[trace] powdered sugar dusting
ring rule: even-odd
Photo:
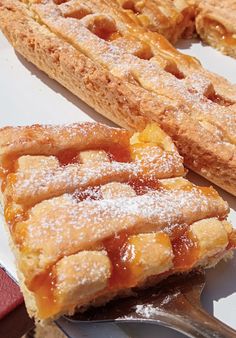
[[[142,317],[149,319],[153,318],[154,317],[160,313],[160,309],[159,309],[153,306],[155,305],[149,304],[147,305],[137,305],[135,309],[136,313]]]
[[[42,155],[56,155],[60,151],[71,149],[76,149],[77,151],[89,149],[95,145],[102,148],[108,145],[115,145],[119,144],[121,148],[127,148],[129,145],[129,141],[130,133],[123,129],[109,127],[98,123],[87,122],[83,123],[77,123],[65,125],[37,125],[18,127],[7,127],[0,130],[0,145],[1,151],[0,155],[7,156],[11,154]]]
[[[78,290],[76,292],[78,295],[78,300],[85,297],[85,292],[86,295],[93,294],[100,289],[104,288],[110,275],[110,265],[109,260],[105,252],[93,251],[86,251],[71,256],[65,257],[60,261],[56,264],[55,268],[57,272],[58,277],[57,282],[57,294],[63,296],[66,294],[73,294],[74,290]]]
[[[51,30],[68,40],[72,42],[75,47],[91,59],[107,68],[116,76],[128,80],[131,78],[135,79],[142,87],[172,101],[173,107],[180,107],[185,114],[190,115],[196,123],[203,120],[224,131],[222,135],[222,141],[228,142],[235,146],[236,142],[235,135],[236,126],[235,109],[234,105],[221,105],[211,99],[215,93],[213,86],[209,79],[211,77],[206,75],[199,65],[195,71],[191,68],[191,74],[184,79],[179,79],[172,74],[168,72],[154,60],[144,60],[131,54],[126,50],[125,45],[119,47],[112,43],[104,40],[92,33],[86,26],[84,20],[80,20],[73,18],[66,18],[62,16],[60,11],[55,4],[51,3],[35,5],[34,9],[44,23],[49,26]],[[132,34],[132,38],[144,40],[147,43],[144,32],[137,26],[135,31]],[[107,10],[114,20],[122,23],[122,19],[117,15],[117,11],[107,6]],[[128,28],[124,25],[121,28],[127,33]],[[108,15],[107,20],[110,20]]]
[[[66,192],[72,192],[78,189],[101,184],[104,184],[112,181],[125,182],[139,178],[158,179],[179,176],[183,173],[182,159],[177,152],[173,153],[163,152],[161,154],[156,146],[156,153],[152,156],[146,153],[144,159],[128,163],[116,162],[102,162],[97,165],[96,163],[84,164],[71,164],[64,167],[52,168],[45,166],[45,160],[43,168],[28,168],[15,174],[15,183],[11,185],[11,195],[16,202],[34,204],[44,199],[60,195]]]
[[[157,231],[175,224],[190,224],[200,219],[226,214],[227,206],[221,199],[213,198],[206,196],[196,187],[189,191],[180,190],[160,191],[152,192],[141,196],[99,200],[89,200],[78,203],[72,196],[66,194],[60,197],[45,201],[37,205],[31,210],[29,220],[24,222],[24,226],[27,230],[24,236],[23,245],[31,249],[32,251],[41,252],[38,263],[41,267],[53,263],[63,256],[72,254],[76,252],[90,248],[106,238],[119,232],[128,229],[135,233]]]

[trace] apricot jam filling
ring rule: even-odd
[[[97,149],[95,148],[97,147],[89,149],[90,150],[104,150],[112,161],[123,162],[130,162],[131,158],[130,150],[129,148],[121,147],[118,145],[113,145],[111,146],[105,147]],[[60,151],[56,156],[58,159],[61,166],[64,166],[75,163],[78,163],[78,155],[83,151],[78,151],[75,149],[65,149],[67,150]]]
[[[136,284],[136,280],[134,276],[133,276],[129,267],[129,263],[123,260],[123,251],[126,245],[129,234],[125,231],[118,234],[120,235],[110,237],[102,242],[102,246],[106,249],[108,256],[111,262],[112,271],[108,286],[112,289],[120,289],[134,286]],[[60,311],[60,305],[56,296],[55,295],[55,289],[57,286],[57,280],[54,272],[53,268],[47,270],[46,272],[36,276],[28,286],[29,290],[34,293],[38,309],[39,309],[39,316],[43,319],[52,316]]]
[[[137,282],[136,275],[137,269],[133,269],[134,265],[136,264],[139,257],[136,257],[137,253],[136,251],[132,252],[132,261],[123,256],[127,247],[128,239],[130,235],[124,231],[117,236],[113,236],[105,241],[103,241],[103,245],[107,252],[109,258],[112,264],[112,274],[110,280],[110,287],[115,288],[126,287],[130,287],[134,286]],[[193,267],[197,261],[199,256],[199,250],[198,245],[191,232],[191,231],[183,226],[179,232],[177,237],[177,230],[175,236],[171,241],[174,257],[173,262],[174,266],[174,270],[181,270],[179,269],[187,270]],[[165,241],[166,235],[163,231],[158,234],[158,241],[161,243]],[[132,269],[130,268],[132,263]]]
[[[78,151],[74,149],[68,149],[66,150],[60,151],[56,156],[61,166],[65,166],[69,164],[76,163],[77,163],[77,161]]]
[[[178,237],[172,241],[172,246],[174,257],[173,262],[174,266],[174,270],[178,270],[177,271],[181,270],[185,271],[190,269],[194,266],[198,259],[200,251],[197,243],[190,231],[190,230],[185,231],[180,237]]]
[[[229,32],[227,30],[222,24],[217,21],[207,18],[204,21],[206,25],[211,27],[214,31],[217,37],[221,39],[220,43],[223,44],[221,45],[227,44],[233,47],[234,46],[236,46],[236,37],[235,33]]]
[[[140,252],[132,251],[132,259],[123,256],[127,248],[128,241],[130,234],[124,230],[122,232],[103,241],[102,246],[106,251],[111,263],[112,268],[111,275],[108,282],[108,287],[112,290],[116,290],[135,287],[138,282],[139,270],[137,262],[140,260]],[[60,311],[60,305],[55,294],[55,290],[57,286],[57,279],[53,267],[52,268],[34,278],[28,287],[35,295],[40,317],[45,318],[52,316]],[[197,261],[199,252],[198,246],[196,242],[189,231],[187,230],[179,237],[172,241],[172,247],[174,255],[173,261],[174,265],[172,272],[191,269]],[[161,232],[156,235],[158,235],[158,241],[165,241],[166,235]]]
[[[17,154],[12,154],[14,155],[7,156],[3,158],[1,162],[0,173],[0,179],[4,180],[6,178],[7,174],[11,172],[15,172],[17,168],[16,167],[17,159],[21,156]]]
[[[119,234],[111,237],[102,242],[105,249],[111,262],[112,267],[112,271],[111,276],[109,280],[109,287],[113,289],[117,289],[126,287],[126,288],[134,286],[136,284],[136,280],[131,270],[128,262],[124,258],[124,252],[127,242],[129,235],[127,232],[124,231]]]
[[[23,207],[19,205],[16,205],[12,203],[7,203],[4,209],[4,215],[6,222],[7,223],[12,234],[14,234],[15,227],[18,222],[20,222],[24,221],[28,219],[28,210]]]
[[[139,179],[133,180],[128,182],[128,183],[134,190],[137,195],[142,195],[146,193],[151,190],[154,191],[159,189],[160,188],[160,184],[158,179],[153,178],[147,179],[149,178],[141,178]]]
[[[112,145],[114,146],[109,146],[103,149],[103,150],[107,152],[109,156],[112,161],[123,162],[130,162],[131,160],[131,155],[130,148],[121,147],[117,145],[118,146]]]
[[[57,300],[55,296],[55,292],[54,292],[56,285],[56,277],[53,271],[53,269],[50,269],[45,272],[35,277],[28,287],[30,291],[34,293],[37,306],[39,310],[39,316],[43,319],[52,316],[60,311],[60,307]]]

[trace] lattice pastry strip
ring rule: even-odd
[[[131,11],[137,15],[138,20],[141,24],[143,26],[148,29],[159,33],[163,35],[170,41],[174,43],[182,36],[189,36],[194,29],[193,19],[194,15],[194,7],[190,5],[184,0],[177,1],[161,0],[156,1],[150,0],[146,1],[118,0],[123,9],[126,9]]]
[[[46,201],[42,202],[34,207],[29,211],[29,216],[28,220],[16,224],[14,230],[14,236],[19,246],[26,255],[22,254],[22,268],[28,276],[28,278],[33,278],[35,274],[39,273],[49,265],[54,263],[63,255],[70,255],[80,250],[84,250],[100,243],[107,237],[124,229],[133,233],[155,231],[173,225],[180,225],[189,224],[202,218],[213,217],[217,214],[219,218],[224,218],[228,209],[221,199],[216,196],[205,196],[201,190],[194,187],[190,191],[178,190],[172,190],[150,193],[132,198],[126,197],[113,200],[83,201],[79,203],[69,195],[66,195]],[[32,261],[35,261],[32,272],[31,268]],[[47,243],[43,240],[47,237]],[[207,194],[211,194],[210,190]],[[42,253],[38,256],[38,252]]]
[[[138,34],[138,38],[145,41],[150,44],[157,61],[166,71],[168,71],[177,77],[182,78],[189,76],[195,71],[213,84],[213,88],[214,90],[209,97],[212,101],[222,105],[229,105],[235,103],[236,98],[235,93],[235,86],[231,84],[221,77],[207,71],[203,69],[196,59],[180,53],[163,39],[163,37],[159,34],[152,34],[149,31]],[[235,11],[234,0],[227,1],[227,3],[223,3],[217,0],[202,1],[198,0],[189,2],[180,0],[174,1],[176,7],[183,11],[184,21],[189,23],[190,29],[189,33],[191,35],[193,28],[191,25],[196,14],[196,27],[199,34],[202,35],[203,39],[207,40],[207,32],[209,32],[208,36],[211,40],[211,27],[214,33],[215,27],[218,27],[216,40],[220,38],[221,43],[226,46],[224,51],[232,56],[234,52],[234,41],[233,39],[235,27],[233,19]],[[202,24],[207,16],[216,18],[217,24],[214,20],[211,26],[211,19],[209,24]],[[136,13],[129,13],[129,14],[135,22],[137,31],[138,20],[135,20]],[[175,35],[178,31],[178,27],[174,27],[174,32],[169,40],[174,39]],[[161,5],[168,8],[168,3],[165,1],[161,1]],[[226,12],[230,12],[230,17],[225,15]],[[180,21],[180,26],[184,27],[184,23]],[[159,28],[164,24],[159,21]],[[109,5],[106,0],[102,3]],[[121,20],[126,21],[124,15]],[[145,1],[144,8],[148,5]],[[117,1],[113,1],[114,7]],[[130,26],[127,21],[126,27]],[[153,20],[151,24],[155,24]],[[153,2],[157,1],[149,0]]]
[[[111,23],[111,17],[113,20],[113,29],[106,29],[112,25],[108,24],[103,26],[103,31],[108,34],[101,34],[100,31],[96,30],[97,35],[110,41],[116,44],[116,40],[119,45],[126,42],[126,50],[128,48],[132,53],[144,59],[148,59],[154,56],[156,61],[165,68],[177,69],[176,63],[180,66],[180,68],[187,64],[192,69],[198,68],[198,63],[195,59],[180,53],[172,47],[170,43],[160,34],[149,32],[143,28],[138,15],[129,11],[124,11],[116,1],[98,1],[92,0],[88,2],[79,0],[73,0],[61,4],[59,7],[62,13],[66,17],[75,17],[75,13],[80,12],[81,6],[86,6],[88,9],[86,16],[93,13],[101,13],[107,15],[102,17],[105,24],[105,19]],[[174,33],[178,34],[176,28]],[[184,67],[185,71],[189,68]],[[78,18],[82,19],[83,15]],[[172,36],[174,40],[174,34]],[[172,24],[172,29],[174,28]]]
[[[89,15],[79,21],[72,18],[66,18],[62,17],[59,10],[55,4],[49,3],[45,4],[34,5],[35,11],[39,15],[41,20],[51,28],[56,33],[68,40],[86,55],[96,62],[100,63],[118,77],[127,78],[133,77],[141,86],[147,90],[179,102],[179,104],[185,104],[192,113],[192,119],[199,121],[205,121],[220,129],[222,132],[221,136],[223,140],[233,145],[232,150],[235,151],[236,137],[235,132],[236,128],[235,111],[235,101],[228,106],[218,104],[209,99],[215,95],[214,89],[209,79],[195,72],[189,77],[180,81],[180,80],[167,72],[154,62],[140,59],[130,54],[124,52],[125,48],[119,48],[104,40],[89,30],[88,22],[93,19],[93,15]],[[92,44],[87,44],[88,38]],[[107,16],[107,22],[109,22],[109,16]],[[92,21],[92,27],[94,27],[94,21]],[[100,20],[104,20],[104,16]]]
[[[125,245],[119,248],[122,255],[121,260],[114,256],[108,250],[108,257],[105,250],[99,251],[82,251],[77,254],[65,257],[58,261],[49,274],[46,283],[40,284],[41,288],[36,295],[37,304],[41,307],[41,316],[51,316],[56,313],[63,313],[64,311],[73,313],[75,308],[93,301],[95,297],[101,297],[105,295],[109,298],[113,296],[107,293],[108,287],[111,294],[117,288],[122,289],[144,284],[147,278],[161,275],[160,280],[173,273],[185,271],[193,267],[209,265],[212,259],[213,264],[222,257],[222,253],[226,248],[229,242],[227,234],[233,231],[230,225],[213,218],[191,224],[190,230],[186,232],[179,241],[174,242],[172,246],[169,236],[162,232],[143,234],[129,237]],[[48,282],[56,281],[47,299],[40,297],[41,293],[45,292],[45,288],[48,288]],[[209,238],[209,232],[213,235]],[[182,257],[185,252],[185,259]],[[38,280],[34,286],[38,284]]]
[[[98,149],[111,148],[115,151],[118,145],[120,157],[125,156],[125,153],[129,147],[131,133],[125,130],[120,130],[113,128],[108,128],[102,124],[94,123],[83,123],[83,127],[79,124],[74,123],[66,127],[56,126],[55,127],[49,126],[36,125],[28,127],[17,127],[14,131],[14,135],[12,132],[12,127],[1,128],[0,151],[1,166],[4,170],[11,169],[11,164],[15,158],[18,158],[23,155],[57,155],[62,163],[73,161],[73,158],[78,152],[94,148]],[[64,152],[66,149],[66,155]]]
[[[73,255],[64,257],[56,264],[50,272],[46,272],[44,276],[35,281],[34,286],[36,293],[36,303],[44,318],[53,316],[53,314],[66,312],[67,313],[73,313],[75,306],[80,303],[83,304],[88,303],[104,291],[108,285],[108,281],[111,275],[111,264],[105,252],[99,251],[83,251]]]
[[[229,105],[234,103],[236,99],[235,92],[235,88],[223,78],[214,74],[204,70],[196,59],[178,52],[162,35],[155,33],[149,31],[140,26],[140,22],[137,18],[137,14],[130,11],[126,11],[122,10],[117,1],[100,1],[90,0],[89,3],[76,0],[72,0],[60,5],[60,9],[65,17],[69,16],[76,11],[76,7],[80,8],[81,3],[85,4],[90,7],[90,14],[96,12],[107,14],[115,20],[119,33],[112,33],[113,38],[111,38],[112,42],[119,46],[124,47],[129,52],[144,59],[151,59],[159,64],[166,71],[181,79],[191,76],[193,72],[197,72],[197,74],[208,81],[213,84],[212,88],[213,90],[209,96],[210,99],[218,104]],[[183,10],[186,22],[192,15],[192,5],[189,6],[189,11],[185,12],[186,3],[181,4],[186,1],[177,1],[175,5]],[[166,1],[161,3],[167,7]],[[175,26],[175,34],[179,31]],[[144,8],[148,5],[145,2]],[[170,34],[173,38],[176,35]]]
[[[196,267],[213,265],[232,250],[236,243],[235,234],[230,224],[225,220],[228,212],[228,206],[212,188],[198,187],[181,177],[184,173],[181,158],[171,140],[156,124],[148,125],[143,131],[133,134],[120,129],[109,128],[98,124],[87,124],[60,127],[40,126],[1,129],[0,133],[2,145],[0,149],[0,157],[5,218],[11,234],[17,258],[18,267],[22,276],[22,286],[25,293],[27,307],[30,314],[40,319],[52,318],[64,313],[73,313],[76,308],[87,307],[90,303],[104,302],[118,294],[127,294],[133,287],[144,286],[178,272],[185,272]],[[73,177],[67,169],[75,171]],[[63,181],[63,175],[68,179]]]
[[[146,128],[141,134],[135,134],[132,138],[132,144],[128,145],[124,150],[122,144],[117,161],[114,161],[113,147],[106,147],[111,152],[101,151],[83,151],[76,155],[73,150],[71,160],[75,163],[62,166],[57,158],[52,156],[48,157],[38,156],[22,156],[15,162],[17,168],[16,172],[9,175],[5,182],[5,189],[4,194],[6,201],[10,195],[12,203],[28,205],[33,205],[43,200],[54,196],[58,196],[67,192],[72,193],[77,189],[82,190],[92,186],[96,186],[110,182],[111,180],[121,182],[140,180],[154,181],[158,179],[184,175],[182,159],[178,154],[170,138],[166,135],[155,125]],[[120,162],[120,160],[125,160],[125,156],[130,162]],[[62,159],[63,155],[60,155],[58,159]],[[117,149],[114,150],[116,156]],[[35,166],[30,164],[35,162]]]
[[[128,163],[112,162],[102,162],[100,166],[97,166],[97,162],[92,162],[85,164],[75,164],[64,167],[59,167],[50,169],[44,166],[42,171],[40,167],[34,170],[28,169],[23,172],[21,170],[15,174],[9,175],[6,187],[6,198],[11,194],[15,203],[34,204],[50,197],[60,195],[66,192],[72,192],[78,189],[84,189],[90,186],[94,186],[107,183],[112,180],[122,181],[121,182],[139,179],[156,179],[172,177],[178,175],[183,174],[182,162],[181,158],[175,158],[170,154],[164,154],[160,149],[152,153],[152,161],[144,163],[140,161],[136,161]],[[145,148],[146,154],[149,149]],[[30,200],[29,199],[30,196],[34,196]]]

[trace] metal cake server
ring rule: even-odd
[[[163,281],[158,287],[137,291],[135,296],[112,301],[105,306],[91,309],[83,313],[78,313],[72,317],[64,317],[63,320],[70,322],[70,325],[75,325],[79,328],[80,324],[84,327],[89,324],[103,325],[106,323],[114,323],[118,324],[122,323],[137,322],[163,325],[183,333],[189,337],[206,338],[232,338],[236,337],[236,331],[232,329],[207,313],[201,306],[200,297],[205,284],[205,272],[198,270],[187,275],[175,276]]]

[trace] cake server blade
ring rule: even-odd
[[[135,296],[112,301],[105,306],[91,309],[83,313],[78,313],[72,317],[63,317],[67,321],[78,325],[85,324],[90,325],[95,323],[98,325],[106,323],[138,323],[138,322],[163,325],[185,334],[189,337],[200,338],[236,338],[236,331],[232,329],[207,313],[201,306],[200,297],[205,284],[205,272],[202,270],[197,270],[185,275],[173,276],[162,282],[157,287],[143,290],[137,290]]]

